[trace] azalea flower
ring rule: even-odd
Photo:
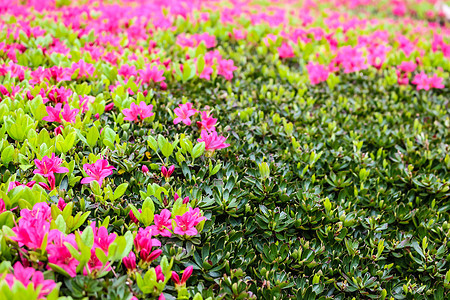
[[[154,220],[155,225],[151,225],[150,228],[152,230],[152,234],[158,235],[159,234],[165,237],[169,237],[173,234],[168,230],[172,230],[171,213],[168,209],[163,209],[159,215],[155,213]]]
[[[161,167],[161,171],[162,175],[166,180],[167,181],[169,179],[173,172],[175,168],[175,165],[173,165],[168,169],[164,166]]]
[[[113,174],[114,167],[109,165],[107,160],[103,159],[98,159],[95,163],[91,164],[84,164],[83,167],[84,171],[88,174],[88,177],[86,177],[81,180],[81,184],[88,184],[93,181],[97,181],[101,187],[103,180],[103,179],[112,174]]]
[[[199,222],[205,219],[204,217],[200,217],[199,215],[199,211],[191,210],[189,210],[189,211],[180,216],[176,216],[175,219],[176,225],[177,225],[174,230],[174,233],[180,235],[194,236],[198,233],[197,229],[195,227]]]
[[[139,106],[134,103],[131,104],[130,109],[125,109],[121,112],[126,116],[124,119],[125,120],[138,122],[154,115],[152,112],[153,105],[146,105],[144,101],[141,101],[139,105]]]
[[[23,184],[18,181],[12,181],[11,183],[10,181],[8,188],[8,192],[15,188],[16,187],[20,186],[32,188],[36,182],[37,181],[31,181],[25,184]]]
[[[283,42],[281,46],[277,48],[278,53],[280,58],[291,58],[295,56],[293,49],[289,43]]]
[[[65,104],[63,110],[61,111],[61,115],[65,121],[71,123],[75,123],[76,117],[79,111],[79,109],[70,109],[70,106],[67,104]]]
[[[316,64],[312,62],[309,62],[306,68],[308,72],[309,80],[310,80],[312,85],[315,85],[328,79],[329,73],[327,69],[323,66],[319,64]]]
[[[222,59],[224,60],[220,60],[218,67],[218,74],[222,76],[227,80],[231,80],[233,77],[233,70],[234,72],[237,68],[234,64],[233,60],[229,59],[229,60]]]
[[[162,75],[164,74],[164,70],[159,70],[157,66],[153,66],[153,67],[148,66],[144,69],[138,70],[139,78],[139,80],[143,83],[148,83],[152,82],[157,83],[165,80],[166,78]]]
[[[205,130],[201,130],[201,137],[196,141],[201,142],[205,142],[205,150],[208,151],[212,151],[212,152],[217,149],[222,149],[230,146],[230,144],[223,143],[226,141],[226,138],[222,136],[218,136],[217,132],[214,131],[209,133]]]
[[[441,89],[443,89],[445,87],[442,82],[443,82],[443,78],[438,77],[435,73],[433,76],[434,77],[429,78],[429,82],[432,88]]]
[[[416,89],[419,90],[423,89],[424,90],[428,90],[431,88],[430,83],[430,81],[427,75],[423,71],[420,73],[415,75],[414,79],[413,79],[412,83],[416,85]]]
[[[202,111],[201,114],[202,121],[197,121],[197,125],[200,130],[215,131],[215,126],[217,122],[217,119],[210,116],[208,111]]]
[[[174,113],[176,114],[177,118],[174,119],[174,124],[178,124],[178,123],[182,122],[186,125],[191,125],[191,122],[190,117],[196,114],[197,112],[198,111],[192,108],[192,103],[187,102],[189,103],[184,104],[180,104],[179,107],[174,109]]]
[[[126,270],[132,271],[136,270],[136,257],[133,251],[131,251],[128,256],[123,258],[122,261],[125,266],[128,269]]]
[[[162,251],[160,248],[155,250],[152,248],[161,246],[161,242],[156,239],[152,238],[153,233],[149,226],[145,229],[140,228],[134,240],[134,243],[136,250],[139,254],[142,260],[149,263],[157,258],[161,255]]]
[[[38,271],[31,267],[24,267],[20,262],[16,262],[14,266],[14,274],[6,274],[5,280],[11,289],[16,281],[22,283],[26,288],[30,283],[36,291],[40,287],[39,299],[43,299],[56,287],[56,283],[50,279],[45,280],[42,272]]]
[[[48,116],[43,117],[42,120],[50,122],[55,122],[62,123],[60,116],[62,104],[61,103],[57,103],[54,108],[50,106],[47,106],[46,109]]]
[[[54,174],[55,173],[66,173],[70,170],[64,167],[60,167],[63,161],[59,157],[55,157],[54,153],[53,152],[51,157],[44,156],[42,160],[35,159],[34,161],[36,165],[37,169],[32,172],[35,174],[39,174],[45,177],[49,177],[49,176]]]
[[[80,262],[74,258],[66,246],[65,243],[72,245],[76,250],[78,246],[76,243],[74,234],[68,234],[66,237],[64,233],[57,230],[52,230],[50,234],[48,239],[49,243],[46,249],[48,253],[48,258],[49,262],[56,265],[60,267],[64,270],[72,277],[76,277],[76,269]]]
[[[406,73],[410,73],[414,71],[415,70],[417,66],[414,62],[404,61],[398,66],[398,69]]]
[[[172,271],[172,276],[171,278],[174,283],[179,286],[184,286],[187,281],[192,274],[193,270],[193,266],[188,266],[183,272],[183,274],[181,280],[180,279],[178,274],[174,271]]]

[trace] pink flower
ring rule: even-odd
[[[173,172],[175,168],[175,165],[173,165],[168,169],[164,166],[161,167],[161,171],[162,175],[166,180],[167,181],[169,179]]]
[[[66,206],[66,204],[63,198],[60,197],[57,205],[60,210],[63,211]]]
[[[65,121],[71,123],[75,123],[76,117],[79,111],[79,109],[70,109],[70,106],[67,104],[65,104],[63,109],[61,113],[62,116]]]
[[[68,249],[65,245],[65,243],[68,243],[77,249],[77,245],[75,239],[75,234],[70,234],[66,236],[61,232],[57,230],[52,230],[49,235],[48,239],[49,243],[47,247],[48,257],[49,262],[58,266],[65,270],[71,277],[76,277],[76,269],[79,263],[72,255]]]
[[[95,222],[92,222],[91,225],[94,235],[94,246],[95,248],[99,248],[106,252],[111,244],[113,243],[117,236],[117,235],[118,234],[114,233],[109,234],[107,229],[104,226],[96,228]]]
[[[176,216],[175,219],[176,225],[177,225],[174,230],[174,233],[180,235],[184,235],[193,236],[197,234],[198,232],[196,228],[195,227],[200,221],[204,220],[204,217],[199,217],[199,211],[195,211],[189,210],[189,211],[185,213],[181,216]]]
[[[11,183],[10,181],[8,188],[8,192],[16,187],[21,186],[32,188],[36,182],[37,181],[31,181],[26,184],[23,184],[18,181],[12,181]]]
[[[413,79],[412,83],[416,85],[416,89],[418,90],[425,89],[423,90],[428,90],[431,88],[430,83],[430,81],[427,75],[423,71],[420,73],[415,75],[414,79]]]
[[[79,62],[75,63],[73,63],[71,68],[73,73],[75,73],[76,70],[79,70],[78,75],[78,79],[85,77],[87,78],[90,76],[92,76],[95,70],[95,68],[93,64],[86,63],[84,60],[80,60]]]
[[[54,129],[54,132],[55,136],[61,134],[62,134],[62,130],[64,129],[63,125],[61,125],[59,126]]]
[[[139,106],[134,103],[131,104],[130,109],[125,109],[121,112],[126,116],[124,119],[125,120],[139,122],[139,117],[141,121],[142,120],[143,120],[154,115],[152,112],[153,105],[146,105],[144,101],[141,101],[139,105]]]
[[[179,276],[177,273],[173,271],[171,279],[173,280],[176,285],[184,285],[192,274],[193,270],[193,266],[188,266],[183,272],[183,274],[181,279],[180,281]]]
[[[94,274],[110,271],[111,267],[109,261],[104,264],[99,260],[95,251],[95,247],[92,250],[91,248],[91,256],[88,262],[83,271],[83,275],[85,276],[89,274]]]
[[[175,115],[176,113],[177,118],[174,119],[174,124],[178,124],[182,121],[185,125],[191,125],[191,122],[190,117],[196,114],[197,112],[198,111],[192,108],[192,103],[189,102],[185,104],[180,104],[179,107],[174,109]]]
[[[158,235],[159,234],[165,237],[169,237],[173,234],[168,230],[172,230],[171,216],[171,212],[167,209],[163,209],[159,215],[157,213],[154,217],[154,221],[155,225],[150,226],[151,231],[152,229],[152,234]]]
[[[14,274],[7,274],[5,279],[10,288],[11,288],[17,280],[27,288],[30,283],[36,291],[40,287],[39,299],[44,299],[46,295],[47,295],[56,287],[56,283],[51,279],[45,280],[42,272],[38,271],[31,267],[24,268],[20,262],[16,262],[14,266]]]
[[[6,211],[6,206],[4,201],[1,197],[0,199],[0,214]]]
[[[289,43],[283,42],[281,46],[277,48],[278,53],[280,58],[291,58],[295,56],[293,49]]]
[[[153,66],[153,67],[148,66],[144,69],[138,70],[139,76],[139,80],[141,80],[143,84],[144,83],[148,83],[152,82],[157,83],[165,80],[165,77],[163,76],[164,72],[164,70],[159,70],[157,66]]]
[[[445,87],[442,82],[443,82],[443,78],[438,77],[435,73],[433,76],[434,77],[429,78],[429,82],[432,88],[441,89],[443,89]]]
[[[9,237],[13,240],[18,242],[20,246],[25,246],[31,249],[37,249],[41,248],[43,242],[45,237],[50,231],[51,210],[47,203],[43,202],[40,202],[35,204],[32,210],[26,209],[22,209],[20,213],[21,217],[18,223],[12,230],[15,234],[15,236]]]
[[[37,170],[34,170],[33,174],[39,174],[45,177],[48,177],[54,173],[66,173],[70,170],[64,167],[60,167],[63,161],[59,157],[55,157],[54,153],[53,152],[51,157],[44,156],[42,160],[41,161],[37,159],[34,160],[35,164],[36,164]]]
[[[230,33],[230,36],[234,38],[235,40],[239,40],[247,38],[246,37],[246,33],[245,31],[234,28],[232,33]]]
[[[323,66],[322,65],[313,63],[310,61],[306,67],[306,68],[308,72],[309,80],[310,80],[312,85],[315,85],[328,79],[329,73],[327,69]]]
[[[233,70],[234,72],[237,68],[234,64],[233,60],[229,59],[230,60],[227,60],[224,59],[219,61],[218,70],[218,74],[222,76],[227,80],[231,80],[233,77]]]
[[[134,214],[132,210],[130,210],[129,215],[130,218],[133,223],[138,224],[139,224],[139,221]],[[141,209],[137,210],[141,213],[142,211]]]
[[[124,265],[129,271],[133,271],[136,270],[136,257],[133,251],[131,251],[128,256],[123,258],[122,261]]]
[[[165,278],[160,265],[159,265],[155,267],[155,271],[158,283],[159,282],[164,281]],[[162,293],[159,298],[161,300],[161,299],[165,299]],[[163,296],[162,298],[160,297]]]
[[[42,120],[50,122],[55,122],[62,123],[60,116],[62,104],[60,103],[59,103],[55,105],[55,108],[48,106],[46,107],[46,111],[48,115],[48,116],[43,117]]]
[[[118,69],[118,74],[122,76],[127,79],[128,78],[132,76],[135,76],[135,78],[137,74],[136,67],[133,65],[123,64],[119,70]]]
[[[408,75],[407,73],[403,73],[399,70],[396,70],[396,72],[398,79],[398,84],[401,85],[407,85],[409,84],[409,80]]]
[[[161,255],[162,251],[161,249],[152,250],[151,248],[147,249],[142,249],[140,252],[140,258],[144,261],[148,263],[149,263],[156,259]]]
[[[159,240],[155,239],[152,238],[153,233],[149,226],[148,228],[142,229],[144,228],[139,228],[138,232],[134,240],[134,244],[135,246],[136,252],[140,252],[142,249],[146,249],[154,247],[159,247],[161,246],[161,242]]]
[[[183,199],[182,198],[182,203],[184,204],[188,204],[189,202],[189,198],[188,196],[186,197]],[[181,198],[179,196],[176,192],[174,196],[174,201],[176,201]]]
[[[205,217],[201,216],[201,212],[199,208],[196,208],[194,209],[191,207],[188,212],[195,218],[194,225],[194,226],[198,225],[201,221],[205,220]]]
[[[48,94],[48,99],[46,98],[44,98],[44,104],[50,100],[51,101],[54,103],[67,103],[68,101],[68,97],[72,95],[72,91],[69,89],[67,89],[63,86],[59,87],[61,88],[52,88]]]
[[[51,190],[55,189],[55,184],[56,182],[54,174],[51,174],[47,177],[49,185],[43,182],[39,182],[38,185],[49,191],[53,191]]]
[[[407,8],[405,3],[400,1],[395,1],[394,4],[395,5],[392,11],[393,14],[397,16],[404,16],[406,14]]]
[[[84,171],[88,174],[88,177],[86,177],[81,180],[81,184],[88,184],[93,181],[97,181],[101,187],[104,178],[105,179],[108,176],[112,174],[113,174],[114,167],[108,165],[108,161],[104,159],[100,159],[95,162],[96,163],[90,164],[84,164],[83,167]]]
[[[213,151],[217,149],[220,149],[225,148],[230,146],[230,144],[223,143],[226,141],[226,138],[222,136],[218,136],[217,132],[214,131],[209,133],[205,130],[201,130],[201,137],[196,141],[201,142],[205,142],[205,150],[208,151]]]
[[[404,61],[398,66],[398,69],[406,73],[410,73],[414,71],[415,70],[417,66],[414,62]]]
[[[217,122],[217,119],[210,116],[208,111],[202,111],[201,114],[202,121],[197,121],[197,125],[200,130],[215,131],[215,126]]]
[[[145,229],[140,228],[134,240],[134,244],[137,252],[139,252],[141,259],[148,263],[154,260],[160,256],[163,251],[160,249],[153,250],[152,247],[160,247],[161,243],[157,239],[153,239],[152,236],[153,233],[149,226]]]
[[[146,175],[150,172],[149,171],[148,167],[145,165],[142,166],[142,173],[143,171],[144,175]]]

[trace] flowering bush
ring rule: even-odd
[[[447,299],[450,295],[449,255],[450,219],[449,89],[450,49],[447,9],[441,2],[347,0],[305,1],[156,1],[150,0],[0,1],[0,253],[0,299],[308,299],[428,299]]]

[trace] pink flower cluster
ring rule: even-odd
[[[20,282],[23,286],[27,288],[31,284],[34,290],[39,289],[39,299],[45,299],[47,295],[55,289],[57,285],[53,280],[49,279],[44,279],[44,276],[42,272],[38,271],[31,267],[24,267],[19,261],[14,264],[13,274],[6,274],[5,278],[4,278],[8,285],[11,289],[16,282]],[[0,278],[2,275],[0,273]]]
[[[198,140],[198,142],[205,142],[205,150],[212,152],[215,150],[225,148],[231,145],[225,143],[226,138],[217,134],[215,127],[217,123],[217,119],[212,117],[211,113],[207,111],[200,112],[201,120],[197,122],[197,126],[201,132],[201,136]],[[179,107],[174,109],[174,113],[176,114],[177,118],[174,119],[174,124],[177,124],[181,122],[188,126],[192,124],[190,117],[194,115],[199,112],[193,108],[193,104],[189,102],[185,104],[180,104]]]
[[[445,88],[444,87],[443,83],[443,78],[439,77],[435,74],[431,77],[428,77],[426,73],[422,71],[418,74],[416,74],[412,82],[415,85],[417,90],[428,90],[432,88],[441,89]]]
[[[95,162],[96,163],[90,164],[84,164],[83,167],[84,170],[88,176],[89,177],[86,177],[81,180],[81,184],[88,184],[92,182],[92,181],[96,181],[98,182],[100,186],[102,186],[103,180],[110,175],[113,174],[114,167],[109,165],[108,161],[105,159],[100,159]]]
[[[124,120],[138,122],[155,115],[152,113],[153,105],[148,105],[143,101],[141,101],[138,105],[134,103],[131,103],[130,109],[124,109],[122,112],[125,116]]]
[[[56,229],[50,230],[50,222],[52,221],[51,210],[47,203],[40,202],[34,205],[32,210],[24,209],[20,210],[20,218],[17,225],[11,230],[16,234],[10,238],[18,243],[19,247],[27,247],[22,249],[22,251],[41,249],[46,250],[48,254],[48,262],[60,267],[72,277],[76,276],[76,269],[80,262],[74,258],[68,249],[65,242],[77,249],[77,246],[74,234],[66,234]],[[97,228],[94,223],[91,223],[94,236],[94,244],[91,250],[91,257],[87,264],[83,270],[83,274],[92,274],[98,272],[104,272],[110,269],[108,264],[104,265],[97,257],[95,250],[98,248],[107,253],[110,244],[117,238],[115,233],[109,234],[105,227]]]

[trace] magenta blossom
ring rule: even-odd
[[[113,174],[114,167],[109,165],[107,160],[103,159],[98,159],[95,163],[91,164],[84,164],[83,167],[84,171],[88,174],[88,177],[86,177],[81,180],[81,184],[88,184],[93,181],[97,181],[101,187],[103,180],[103,179],[112,174]]]
[[[174,109],[174,111],[177,116],[178,117],[173,120],[174,124],[178,124],[178,123],[182,122],[186,125],[191,125],[191,122],[190,117],[196,114],[197,112],[198,111],[192,108],[192,103],[187,102],[189,103],[184,104],[180,104],[179,107]]]
[[[125,266],[128,269],[126,270],[132,271],[136,270],[136,257],[133,251],[131,251],[128,256],[123,258],[122,261]]]
[[[416,85],[416,89],[419,90],[421,90],[422,89],[427,91],[428,90],[431,88],[430,83],[430,81],[427,75],[423,71],[420,73],[415,75],[414,79],[413,79],[412,83]]]
[[[217,119],[209,115],[209,112],[205,111],[204,110],[201,114],[202,121],[197,121],[197,125],[200,130],[215,131],[215,126],[217,122]]]
[[[295,56],[293,49],[289,43],[283,42],[281,46],[277,48],[278,52],[280,58],[291,58]]]
[[[66,236],[61,232],[57,230],[52,230],[49,235],[48,239],[49,243],[47,247],[48,257],[49,262],[58,266],[65,270],[71,277],[76,277],[76,268],[80,262],[74,258],[66,246],[65,243],[72,245],[77,250],[77,245],[75,239],[75,234],[70,234]]]
[[[42,160],[35,159],[34,161],[36,165],[37,169],[38,170],[34,170],[33,174],[39,174],[45,177],[48,177],[54,173],[66,173],[70,170],[64,167],[60,167],[63,161],[59,157],[55,157],[54,153],[53,152],[51,157],[44,156]]]
[[[165,80],[165,77],[163,76],[164,72],[164,70],[159,70],[157,66],[153,66],[153,67],[148,66],[144,69],[138,70],[139,76],[139,80],[141,80],[143,84],[144,83],[148,83],[152,82],[156,83],[161,82]]]
[[[138,122],[154,115],[152,112],[153,105],[146,105],[145,102],[141,101],[139,105],[139,106],[134,103],[131,104],[130,109],[125,109],[121,112],[126,116],[124,119],[125,120]]]
[[[155,225],[150,226],[151,231],[152,229],[152,234],[158,235],[159,234],[165,237],[169,237],[173,234],[168,230],[172,230],[171,216],[171,212],[167,209],[163,209],[159,215],[157,213],[154,217],[154,221]]]
[[[173,165],[168,169],[164,166],[161,167],[161,171],[162,175],[166,180],[167,181],[169,179],[173,172],[175,168],[175,165]]]
[[[406,73],[410,73],[414,71],[415,70],[417,66],[414,62],[404,61],[398,66],[398,69]]]
[[[433,77],[429,77],[428,79],[430,84],[432,88],[441,89],[443,89],[445,87],[443,83],[443,78],[439,77],[435,74],[434,73]]]
[[[171,278],[174,283],[179,286],[181,285],[181,286],[185,285],[185,284],[189,278],[192,274],[193,270],[193,266],[188,266],[183,272],[183,274],[181,280],[180,279],[178,274],[174,271],[172,272],[172,276]]]
[[[198,223],[205,219],[206,218],[199,216],[200,213],[197,207],[198,211],[192,210],[190,210],[182,215],[183,216],[176,216],[175,219],[176,225],[177,225],[174,230],[174,233],[180,235],[194,236],[198,233],[197,229],[195,227]]]
[[[149,172],[149,170],[147,166],[145,165],[142,166],[142,171],[144,175],[147,175]]]
[[[213,151],[217,149],[220,149],[225,148],[230,146],[230,144],[223,143],[226,141],[226,138],[222,136],[218,136],[217,132],[212,132],[208,133],[206,130],[202,130],[201,133],[201,137],[196,141],[201,142],[205,142],[205,150],[208,151]]]
[[[18,281],[26,287],[30,284],[32,284],[35,290],[40,288],[39,299],[44,299],[46,295],[48,295],[52,290],[56,288],[56,284],[52,279],[45,280],[42,272],[38,271],[31,267],[24,267],[20,262],[16,262],[14,266],[14,274],[6,274],[5,280],[11,289],[16,281]]]
[[[307,71],[308,71],[309,79],[310,80],[312,85],[315,85],[328,79],[329,73],[327,69],[323,66],[319,64],[316,64],[310,61],[306,67]]]

